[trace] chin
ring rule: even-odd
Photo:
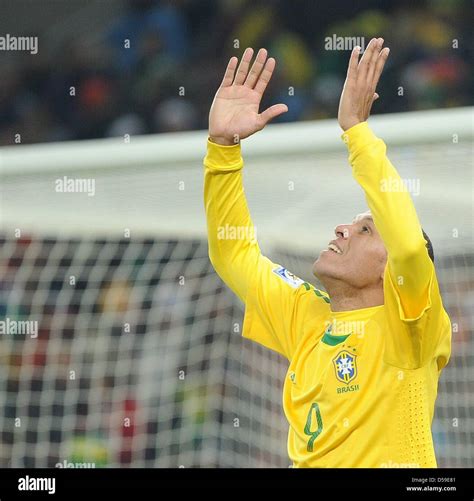
[[[313,274],[316,278],[320,279],[325,276],[332,275],[331,269],[332,267],[327,264],[323,263],[319,257],[313,264],[312,270]]]
[[[314,276],[318,277],[318,260],[316,260],[313,264],[312,268],[312,272]]]
[[[312,269],[313,275],[321,281],[325,278],[332,278],[341,279],[341,270],[337,263],[332,262],[330,254],[326,258],[323,252],[314,263]]]

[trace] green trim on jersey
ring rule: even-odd
[[[335,346],[341,343],[347,339],[350,335],[351,334],[339,336],[330,334],[329,332],[325,332],[322,341],[324,343],[331,346]]]
[[[312,285],[307,282],[304,282],[303,284],[306,290],[313,290],[316,296],[322,299],[327,303],[330,304],[330,300],[329,297],[317,289]]]
[[[347,339],[350,336],[351,332],[347,335],[335,335],[331,334],[332,330],[332,325],[329,325],[326,329],[323,336],[322,341],[324,343],[331,346],[335,346],[341,343]]]

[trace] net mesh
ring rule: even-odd
[[[206,243],[201,241],[81,239],[69,240],[30,236],[15,240],[2,239],[2,287],[0,304],[2,317],[12,320],[36,319],[37,327],[26,334],[6,334],[1,337],[0,397],[2,441],[0,462],[3,466],[50,467],[62,464],[105,466],[286,466],[288,462],[285,451],[286,429],[281,407],[281,381],[286,367],[279,356],[240,338],[242,308],[220,281],[209,263]]]
[[[281,393],[286,364],[279,355],[241,338],[242,306],[217,277],[208,261],[206,242],[197,240],[58,239],[31,234],[18,239],[2,238],[2,284],[0,305],[2,317],[14,320],[36,319],[38,325],[28,333],[1,335],[0,420],[1,439],[0,458],[1,466],[52,467],[61,465],[88,466],[185,466],[288,466],[286,447],[287,426],[282,413]],[[472,280],[465,270],[473,268],[474,255],[446,255],[437,264],[443,296],[454,327],[453,357],[442,375],[433,428],[439,466],[472,466],[474,374]],[[307,280],[311,257],[275,250],[273,257]]]

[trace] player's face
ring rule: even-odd
[[[382,280],[387,254],[382,240],[374,225],[370,212],[366,212],[358,215],[351,224],[342,224],[335,228],[336,238],[329,243],[328,248],[322,251],[313,266],[313,273],[324,284],[325,279],[335,279],[357,288],[363,288],[382,284]]]

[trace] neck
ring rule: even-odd
[[[384,301],[383,288],[380,283],[370,286],[362,288],[356,288],[339,280],[325,279],[323,284],[330,297],[331,303],[331,308],[332,312],[357,310],[371,307],[383,305]]]

